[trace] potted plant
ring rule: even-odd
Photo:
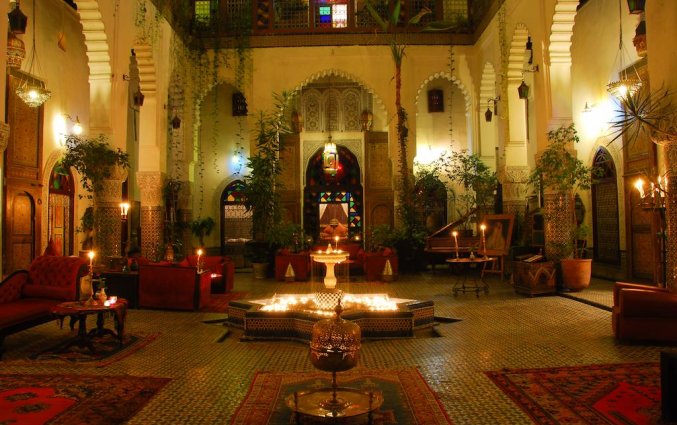
[[[278,180],[281,170],[279,160],[280,138],[282,134],[290,133],[288,111],[293,96],[286,93],[275,95],[276,106],[273,112],[269,113],[260,112],[257,124],[256,147],[256,152],[248,158],[247,167],[250,171],[244,178],[245,187],[243,192],[247,211],[252,213],[253,230],[255,243],[251,243],[248,250],[253,269],[267,269],[267,264],[272,256],[272,250],[273,246],[270,238],[274,236],[271,230],[276,228],[281,219],[280,202],[278,190],[282,185]],[[265,265],[258,262],[266,260]]]
[[[541,187],[555,193],[560,205],[555,211],[545,215],[546,225],[554,229],[559,227],[564,232],[552,232],[568,234],[563,241],[554,240],[546,235],[546,254],[550,260],[559,260],[561,268],[564,287],[575,292],[590,286],[592,260],[579,258],[582,251],[578,248],[578,240],[582,234],[575,231],[578,227],[574,206],[574,194],[577,189],[590,189],[594,175],[599,173],[599,169],[595,167],[587,167],[576,157],[572,148],[579,140],[574,124],[567,127],[561,127],[548,133],[548,146],[536,160],[536,166],[532,171],[529,178],[530,183],[536,187]]]
[[[198,217],[198,218],[190,222],[190,228],[193,235],[199,239],[199,244],[202,248],[204,245],[204,236],[208,236],[211,232],[215,226],[215,221],[210,217]]]

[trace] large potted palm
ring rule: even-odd
[[[256,152],[248,158],[247,165],[250,173],[244,177],[245,188],[244,192],[246,210],[252,213],[254,240],[248,244],[247,254],[252,262],[255,278],[262,278],[266,277],[268,265],[273,255],[273,246],[271,238],[275,235],[268,230],[277,228],[281,220],[279,189],[281,184],[278,180],[281,170],[279,160],[280,136],[290,132],[288,116],[288,108],[291,98],[291,94],[284,93],[275,96],[276,102],[275,110],[270,113],[261,112],[257,121]]]
[[[574,124],[567,127],[561,127],[548,133],[548,146],[537,158],[535,167],[530,175],[530,183],[554,194],[557,204],[550,212],[546,207],[546,254],[550,260],[559,260],[561,265],[563,287],[571,291],[579,291],[588,287],[591,280],[592,260],[581,258],[582,251],[578,244],[580,233],[574,207],[574,195],[577,189],[589,190],[594,175],[598,173],[597,168],[585,166],[575,155],[574,146],[579,140]],[[557,238],[563,234],[563,238]]]

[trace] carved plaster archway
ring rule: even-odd
[[[90,70],[89,81],[98,80],[102,80],[111,81],[111,65],[110,54],[107,36],[104,29],[104,25],[99,6],[99,0],[75,0],[78,12],[83,29],[87,50],[89,70]]]
[[[460,90],[464,97],[465,103],[465,108],[466,116],[469,116],[471,111],[472,99],[470,93],[462,82],[456,77],[447,72],[439,72],[432,75],[427,78],[420,84],[415,97],[415,103],[418,104],[421,94],[425,89],[430,82],[436,79],[445,79],[453,83]]]
[[[330,77],[334,76],[346,79],[355,82],[367,91],[372,96],[374,103],[374,109],[378,108],[381,113],[386,117],[385,121],[387,122],[388,112],[389,112],[380,96],[364,81],[353,74],[337,69],[329,69],[311,75],[295,86],[293,92],[297,94],[301,92],[303,88],[307,86],[315,81],[325,77]],[[377,111],[373,111],[374,115]]]

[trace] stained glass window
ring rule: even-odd
[[[227,186],[222,195],[222,205],[224,242],[228,242],[234,240],[250,239],[252,236],[252,221],[251,212],[246,210],[244,203],[245,199],[243,192],[245,187],[244,182],[237,180]]]
[[[347,2],[340,2],[335,0],[331,1],[323,0],[318,3],[318,26],[329,28],[343,28],[347,27],[348,10],[348,6]]]

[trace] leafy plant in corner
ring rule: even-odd
[[[251,212],[254,232],[253,238],[259,242],[266,242],[269,256],[272,247],[270,241],[269,230],[275,228],[281,220],[280,201],[278,190],[282,185],[278,180],[281,171],[281,167],[279,162],[280,136],[291,132],[288,120],[288,109],[293,96],[287,93],[274,95],[275,101],[274,111],[269,113],[260,112],[257,124],[256,147],[256,152],[248,158],[247,165],[250,171],[244,178],[245,187],[243,192],[247,211]],[[258,244],[257,249],[262,250],[264,245]]]
[[[594,177],[600,174],[602,170],[597,167],[587,167],[574,155],[573,144],[578,143],[579,138],[573,123],[567,127],[561,127],[548,133],[549,144],[537,159],[536,164],[529,177],[529,181],[534,187],[548,189],[557,193],[560,198],[568,200],[563,205],[568,205],[570,212],[570,240],[564,246],[554,246],[554,251],[559,251],[558,258],[565,258],[573,254],[577,256],[580,250],[574,249],[576,242],[576,230],[577,226],[573,199],[575,191],[580,188],[586,190],[590,188]]]
[[[126,169],[129,167],[129,155],[118,148],[116,149],[111,148],[105,136],[101,135],[95,138],[83,138],[73,135],[69,135],[66,139],[65,145],[66,151],[61,161],[61,165],[66,169],[73,168],[80,174],[82,187],[88,192],[87,198],[91,199],[93,193],[99,192],[103,187],[103,182],[112,177],[113,168],[117,166]],[[81,199],[85,195],[80,195]]]
[[[200,217],[190,222],[190,228],[193,235],[199,239],[200,246],[204,246],[204,237],[209,236],[211,232],[215,226],[215,221],[210,217]]]

